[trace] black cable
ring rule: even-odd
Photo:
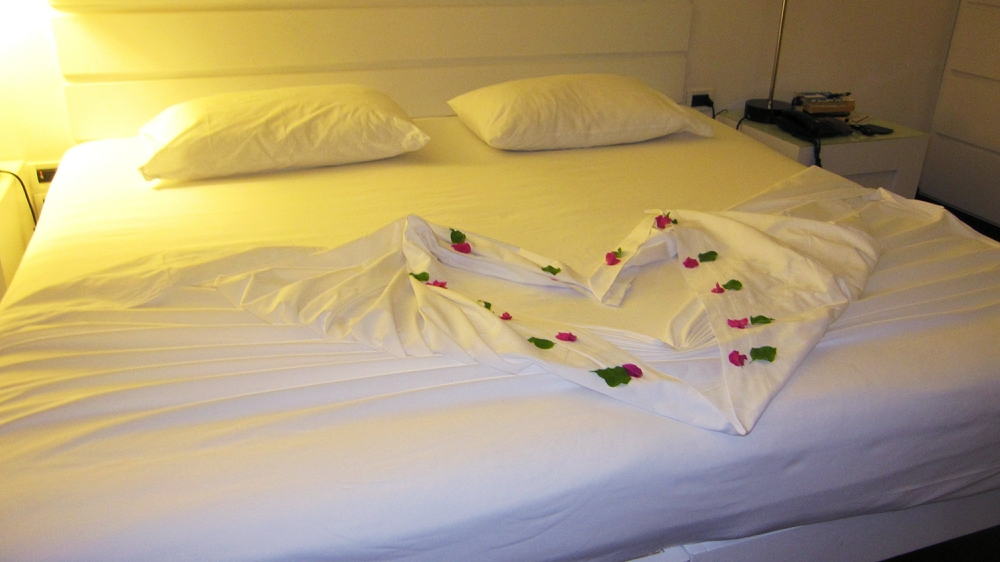
[[[16,173],[6,170],[0,170],[0,173],[4,173],[9,174],[15,178],[21,186],[23,193],[31,214],[33,220],[33,224],[37,225],[37,217],[29,195],[26,187],[24,183],[20,177]]]
[[[743,121],[747,119],[748,118],[744,116],[738,121],[736,126],[736,130],[739,130],[739,128]]]
[[[810,140],[813,144],[815,165],[818,167],[822,168],[822,165],[820,157],[821,144],[819,138],[814,138]]]

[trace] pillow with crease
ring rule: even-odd
[[[365,86],[344,84],[226,93],[192,100],[169,107],[139,130],[139,134],[152,156],[138,169],[145,178],[190,180],[287,169],[337,165],[381,159],[422,148],[430,139],[390,97]]]
[[[597,74],[553,76],[512,81],[482,88],[453,98],[448,103],[465,125],[491,147],[510,150],[539,150],[577,148],[639,142],[681,131],[689,131],[700,136],[712,136],[712,126],[700,121],[669,98],[633,77]]]

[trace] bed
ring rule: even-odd
[[[131,127],[139,114],[98,123],[89,112],[75,122],[88,141],[67,152],[26,255],[0,307],[0,558],[16,560],[565,560],[879,559],[1000,522],[1000,373],[995,343],[1000,337],[1000,245],[973,232],[940,208],[860,186],[816,168],[806,168],[698,113],[680,109],[710,137],[683,131],[637,143],[566,150],[506,151],[489,147],[455,115],[413,119],[431,140],[419,150],[372,162],[195,180],[146,180],[138,170],[147,156],[140,138],[95,129]],[[757,285],[713,291],[701,278],[746,245],[742,268],[769,260],[747,241],[761,231],[830,269],[849,261],[848,273],[822,277],[840,300],[805,306],[820,313],[801,324],[774,322],[777,330],[817,331],[799,350],[782,331],[777,358],[739,358],[746,349],[718,326],[709,299],[753,292]],[[127,16],[79,11],[56,23],[57,43],[79,29]],[[783,369],[772,383],[739,387],[723,374],[773,366]],[[582,364],[644,368],[616,385]],[[66,100],[86,107],[91,91],[117,85],[71,82]],[[503,339],[529,329],[549,346]],[[220,89],[218,80],[196,77],[189,87]],[[708,232],[717,245],[701,249],[692,232]],[[160,79],[120,86],[124,90],[162,87]],[[828,242],[841,250],[836,260],[816,250]],[[470,324],[481,337],[471,344],[459,337]],[[770,276],[791,283],[801,267]],[[642,388],[668,388],[646,402]],[[370,266],[379,251],[390,269]]]

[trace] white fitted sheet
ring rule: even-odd
[[[426,149],[391,162],[181,185],[149,185],[138,176],[133,138],[80,146],[65,158],[35,238],[0,312],[0,517],[0,557],[29,560],[208,560],[623,560],[674,544],[724,539],[862,513],[897,509],[1000,487],[1000,379],[995,342],[1000,338],[1000,259],[997,248],[934,207],[867,190],[832,176],[801,172],[801,167],[722,127],[713,140],[682,136],[633,146],[549,153],[505,154],[480,145],[452,118],[419,121],[433,139]],[[832,218],[863,192],[868,201],[858,213],[883,249],[862,298],[848,307],[775,398],[749,436],[725,435],[662,418],[555,377],[540,368],[515,375],[445,356],[399,358],[360,344],[330,341],[301,325],[270,325],[195,287],[184,301],[131,310],[88,307],[79,290],[98,271],[151,271],[149,264],[187,265],[240,249],[282,245],[337,247],[410,213],[552,256],[584,274],[601,267],[604,250],[618,246],[647,208],[717,211],[744,201],[787,177],[777,190],[743,205],[741,210]],[[648,359],[658,366],[719,361],[678,275],[663,267],[639,276],[618,312],[583,306],[573,322],[603,325],[670,342],[682,350]],[[128,286],[144,291],[149,276]],[[544,312],[548,303],[519,303]]]

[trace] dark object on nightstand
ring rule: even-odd
[[[784,102],[771,99],[752,99],[745,102],[744,117],[750,121],[769,124],[775,123],[774,116],[776,112],[793,110],[791,104]]]
[[[799,111],[780,111],[775,113],[775,122],[779,128],[797,138],[811,142],[815,139],[851,135],[852,128],[842,121],[834,118],[815,117]]]
[[[894,132],[892,128],[883,127],[876,125],[866,124],[864,125],[851,125],[852,128],[867,136],[890,134]]]

